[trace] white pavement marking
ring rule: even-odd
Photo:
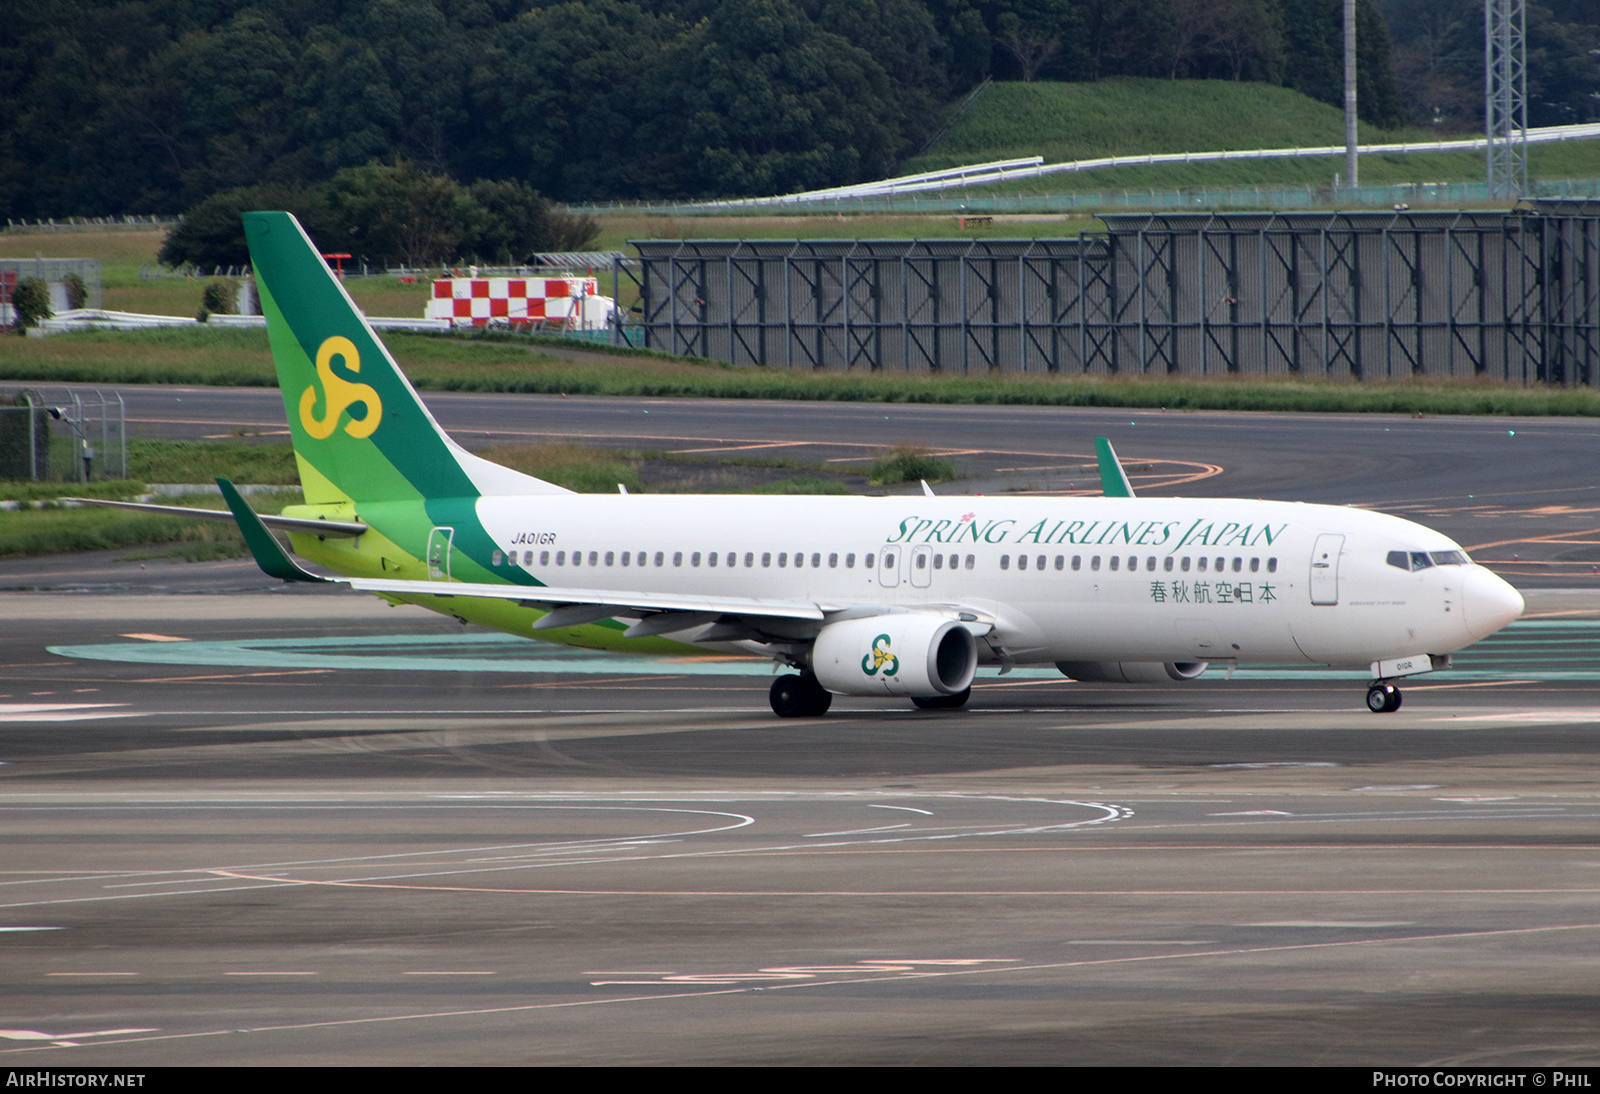
[[[125,707],[129,704],[81,703],[70,704],[20,703],[0,703],[0,722],[73,721],[134,716],[137,712],[108,709]]]

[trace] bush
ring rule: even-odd
[[[869,482],[873,485],[885,485],[922,480],[933,482],[946,481],[957,477],[956,467],[952,461],[934,456],[923,446],[902,444],[887,452],[875,462],[869,473]]]
[[[89,296],[87,284],[81,276],[75,273],[68,273],[63,279],[69,309],[80,309],[86,306]]]
[[[21,333],[52,316],[49,289],[45,282],[35,276],[18,279],[12,293],[12,302],[15,313],[17,331]]]
[[[239,283],[229,278],[216,278],[206,284],[202,299],[202,310],[211,314],[229,314],[234,313]]]

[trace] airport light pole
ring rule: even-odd
[[[1352,189],[1358,186],[1357,81],[1356,18],[1356,0],[1344,0],[1343,9],[1344,56],[1344,97],[1346,152],[1346,186]]]

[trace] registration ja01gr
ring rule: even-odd
[[[1371,1086],[1382,1088],[1440,1087],[1445,1088],[1541,1088],[1547,1086],[1560,1089],[1591,1088],[1590,1072],[1538,1071],[1445,1071],[1373,1070]]]

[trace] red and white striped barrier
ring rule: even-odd
[[[597,279],[590,277],[544,278],[453,278],[436,280],[424,317],[431,319],[447,319],[457,326],[480,326],[505,324],[509,326],[548,325],[582,329],[603,328],[608,321],[614,302],[599,295]]]

